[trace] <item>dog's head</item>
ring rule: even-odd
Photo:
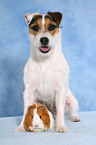
[[[31,44],[31,51],[32,55],[36,58],[43,57],[43,58],[45,57],[46,58],[47,57],[54,52],[54,49],[56,49],[57,45],[60,44],[60,38],[61,40],[60,35],[61,37],[60,28],[60,23],[62,19],[62,14],[58,12],[49,12],[45,15],[41,15],[38,13],[33,13],[27,14],[25,15],[25,19],[27,23],[29,26],[29,36]]]

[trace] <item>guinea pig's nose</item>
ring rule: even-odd
[[[35,125],[36,129],[38,126],[39,125]]]

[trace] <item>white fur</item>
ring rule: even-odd
[[[56,103],[57,116],[56,117],[56,131],[61,132],[65,132],[67,131],[67,127],[65,126],[64,117],[64,108],[66,100],[66,96],[70,96],[69,97],[72,101],[73,99],[71,106],[66,104],[69,109],[68,110],[70,113],[70,119],[73,113],[77,118],[77,114],[78,103],[75,101],[74,100],[76,100],[68,88],[68,84],[69,68],[63,54],[61,50],[61,30],[59,30],[59,33],[58,33],[53,36],[48,32],[44,32],[44,30],[42,30],[35,36],[31,34],[29,34],[29,36],[31,44],[31,55],[25,67],[24,72],[24,82],[25,86],[24,97],[24,113],[22,121],[20,125],[16,130],[16,131],[20,130],[24,130],[24,126],[23,125],[26,111],[27,111],[28,106],[34,104],[37,98],[50,103]],[[43,37],[45,37],[49,38],[49,45],[51,49],[50,50],[48,53],[44,54],[39,51],[39,47],[41,46],[40,42],[40,38]],[[69,110],[71,109],[72,111]]]
[[[55,124],[52,113],[49,111],[48,112],[48,113],[50,117],[50,128],[49,129],[53,128],[55,125]]]
[[[43,29],[44,31],[44,27],[45,19],[45,15],[42,15],[43,18],[42,19]]]
[[[34,111],[33,124],[33,128],[37,128],[34,126],[38,125],[38,129],[39,128],[43,129],[44,127],[43,121],[41,120],[37,113],[37,107]]]

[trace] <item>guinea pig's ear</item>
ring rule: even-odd
[[[29,25],[35,15],[38,15],[40,13],[29,13],[25,15],[25,19],[28,25]]]
[[[43,111],[45,110],[44,106],[40,106],[40,110]]]
[[[53,17],[54,19],[57,23],[58,24],[60,24],[61,20],[62,20],[63,14],[59,12],[48,12],[47,14]]]
[[[31,105],[28,109],[28,113],[31,114],[31,113],[33,109],[33,108]]]
[[[41,112],[44,114],[46,113],[46,107],[42,105],[42,106],[39,107]]]
[[[29,106],[28,111],[29,114],[33,113],[33,111],[36,107],[35,103],[34,105]]]

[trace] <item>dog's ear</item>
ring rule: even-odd
[[[34,16],[34,15],[38,15],[40,13],[29,13],[25,15],[25,19],[28,25],[29,25]]]
[[[48,12],[47,14],[51,15],[58,24],[60,24],[61,20],[62,20],[63,14],[59,12]]]

